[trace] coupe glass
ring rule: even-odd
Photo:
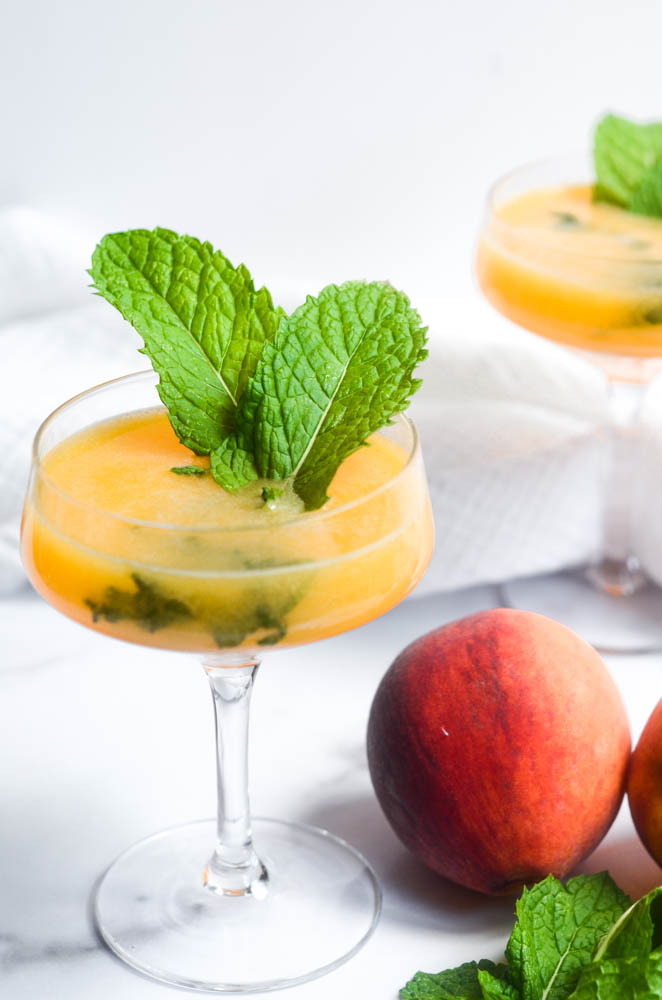
[[[386,483],[348,504],[254,527],[233,528],[217,524],[173,524],[143,521],[79,502],[51,479],[43,464],[48,451],[70,436],[101,421],[155,407],[157,375],[146,371],[98,386],[65,403],[46,420],[36,436],[22,531],[23,560],[33,585],[55,608],[83,625],[127,641],[199,654],[211,686],[216,722],[218,817],[161,832],[127,849],[106,872],[95,895],[97,928],[110,948],[131,966],[159,980],[193,989],[223,992],[267,991],[320,976],[345,961],[364,944],[376,926],[382,900],[370,863],[351,846],[323,829],[272,819],[250,819],[247,786],[248,713],[251,690],[262,653],[271,647],[306,643],[349,630],[380,615],[399,602],[418,582],[432,553],[433,529],[424,469],[416,431],[404,415],[380,432],[403,451],[402,467]],[[116,613],[123,600],[131,601],[132,618]]]
[[[662,647],[662,589],[644,570],[642,554],[636,550],[634,528],[640,513],[642,424],[640,418],[645,388],[662,369],[662,261],[623,226],[624,212],[614,209],[616,223],[610,250],[588,253],[573,243],[572,216],[557,219],[557,232],[549,239],[503,218],[502,206],[520,195],[545,189],[592,184],[592,172],[587,157],[569,156],[534,163],[514,171],[496,183],[490,192],[477,252],[477,274],[482,293],[499,312],[523,328],[577,351],[602,369],[607,377],[608,416],[604,430],[603,508],[601,514],[600,545],[589,565],[553,575],[512,581],[503,586],[505,603],[541,612],[562,621],[603,651],[644,651]]]

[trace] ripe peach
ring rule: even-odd
[[[622,698],[597,652],[569,629],[540,615],[519,610],[498,609],[481,612],[435,630],[411,644],[397,657],[378,687],[367,728],[369,766],[377,797],[396,834],[425,864],[451,880],[482,892],[496,894],[512,892],[551,873],[562,878],[599,843],[612,823],[623,797],[630,746],[630,731]]]
[[[644,728],[631,758],[627,789],[630,811],[637,831],[643,844],[657,863],[662,866],[662,700],[660,700],[653,711]]]

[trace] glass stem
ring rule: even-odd
[[[234,896],[254,895],[263,896],[266,892],[268,874],[253,849],[248,789],[248,735],[250,698],[254,680],[259,664],[258,659],[219,654],[203,661],[210,684],[214,703],[217,761],[218,817],[216,846],[205,871],[204,880],[206,887],[219,894]]]
[[[610,379],[608,386],[609,421],[607,429],[606,454],[606,467],[603,486],[604,491],[602,556],[589,570],[589,577],[600,589],[617,596],[633,595],[647,581],[633,550],[633,529],[640,470],[640,417],[645,385],[639,382]]]

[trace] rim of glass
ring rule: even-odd
[[[577,163],[588,163],[586,153],[577,150],[560,154],[543,157],[528,162],[511,169],[497,178],[488,189],[486,203],[490,217],[498,222],[499,227],[517,234],[521,242],[547,247],[558,254],[579,259],[590,260],[626,265],[637,268],[662,265],[662,257],[652,257],[635,260],[630,257],[590,253],[574,248],[560,247],[537,236],[529,235],[499,217],[497,199],[500,189],[519,176],[549,166]],[[524,190],[521,194],[538,189],[542,189],[545,185],[536,185]],[[626,210],[616,205],[609,205],[613,210],[626,213]],[[651,222],[659,221],[662,227],[662,220],[656,220],[651,217],[635,216],[635,218],[644,218]],[[563,187],[563,182],[558,181],[546,187]],[[573,180],[570,176],[565,184],[572,184]],[[594,187],[595,181],[594,177],[589,184]],[[575,179],[575,184],[582,184],[581,180]]]
[[[37,430],[32,445],[32,462],[35,473],[57,494],[70,503],[83,510],[127,524],[169,531],[196,532],[221,532],[232,534],[272,531],[275,527],[282,528],[295,524],[305,517],[307,523],[336,516],[370,500],[393,486],[409,469],[420,450],[420,438],[416,427],[412,420],[402,412],[393,417],[392,424],[399,423],[406,427],[411,437],[411,443],[405,464],[397,473],[367,493],[335,508],[307,512],[303,511],[284,520],[257,525],[232,526],[225,524],[182,524],[147,520],[115,513],[73,497],[54,482],[44,470],[39,451],[42,438],[52,423],[68,408],[95,394],[132,381],[159,380],[154,369],[146,369],[109,380],[86,389],[63,402],[44,419]],[[166,409],[159,400],[158,406]]]

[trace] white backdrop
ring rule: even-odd
[[[4,0],[0,30],[0,204],[17,200],[76,218],[94,238],[108,230],[161,224],[211,240],[234,260],[245,260],[257,278],[285,300],[291,288],[314,292],[324,283],[352,278],[388,278],[417,299],[471,292],[471,253],[485,189],[496,175],[526,159],[586,145],[593,122],[606,108],[645,117],[662,117],[659,64],[662,3],[618,0],[500,0],[405,0],[333,0],[234,0],[60,0]]]

